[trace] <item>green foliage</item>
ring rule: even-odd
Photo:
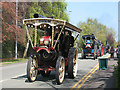
[[[96,37],[96,38],[102,42],[104,46],[106,43],[106,39],[107,41],[106,37],[107,37],[109,33],[113,33],[112,36],[113,34],[113,39],[115,39],[115,33],[113,29],[112,28],[108,28],[104,25],[98,22],[97,19],[94,19],[88,18],[86,22],[80,22],[78,23],[78,27],[82,29],[81,35],[85,35],[92,34],[93,33]],[[79,42],[81,43],[81,38],[80,36]],[[80,47],[81,49],[81,46]]]
[[[2,16],[3,14],[2,19],[3,17],[2,22],[2,26],[3,24],[2,30],[3,28],[2,35],[2,58],[10,58],[16,56],[14,55],[15,53],[15,37],[17,32],[18,48],[18,57],[22,57],[22,55],[23,55],[26,44],[25,44],[27,41],[26,35],[26,31],[24,29],[23,23],[22,21],[25,17],[26,19],[30,18],[33,18],[33,16],[36,12],[37,13],[41,15],[46,17],[49,16],[54,16],[55,19],[60,19],[64,20],[69,21],[69,18],[66,12],[66,10],[67,4],[64,2],[18,2],[18,26],[23,27],[23,29],[19,28],[16,29],[16,3],[12,2],[4,2],[0,5],[2,5]],[[38,34],[37,41],[37,45],[39,45],[39,41],[41,33],[39,31]],[[34,43],[34,36],[32,36],[34,32],[33,30],[30,30],[32,40]],[[53,0],[49,0],[51,1]]]
[[[118,65],[115,69],[116,81],[116,88],[118,88],[118,90],[120,90],[120,57],[118,60]]]
[[[4,65],[11,64],[15,63],[24,62],[28,60],[27,58],[20,58],[16,59],[12,59],[4,60],[1,62],[0,63],[0,64]]]
[[[41,15],[45,17],[52,16],[56,19],[61,19],[62,20],[69,21],[69,18],[66,12],[66,10],[67,4],[64,2],[32,2],[31,6],[28,11],[29,11],[29,15],[31,15],[28,17],[33,18],[33,15],[36,14],[36,13]],[[37,46],[39,46],[39,41],[41,36],[41,32],[38,31],[37,34]],[[32,33],[31,38],[34,43],[34,34],[33,35]],[[34,33],[34,31],[30,32],[33,33]]]
[[[30,18],[33,18],[33,15],[36,13],[46,17],[48,16],[52,16],[56,19],[60,19],[64,20],[69,21],[69,18],[66,12],[66,10],[67,4],[64,2],[35,2],[31,4],[33,5],[29,8]]]

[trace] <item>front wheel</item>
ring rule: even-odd
[[[29,57],[29,60],[27,66],[27,77],[29,82],[34,82],[36,80],[38,71],[37,69],[38,65],[36,58]]]
[[[65,69],[65,61],[63,57],[61,56],[59,56],[56,63],[56,80],[57,84],[61,84],[62,83],[64,79]]]

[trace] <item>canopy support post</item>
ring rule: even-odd
[[[35,24],[35,32],[34,43],[34,47],[36,47],[36,43],[37,35],[37,26]]]
[[[74,40],[75,41],[76,41],[79,35],[79,33]]]
[[[27,26],[25,25],[27,33],[27,36],[30,41],[32,47],[33,49],[33,44],[31,39],[30,36]]]
[[[58,36],[54,46],[53,48],[54,50],[56,46],[61,34],[66,24],[65,20],[62,28]]]
[[[28,51],[29,43],[29,39],[28,39],[27,43],[23,56],[23,58],[26,57],[27,51]]]
[[[53,48],[53,44],[54,34],[54,26],[52,26],[52,41],[51,44]]]

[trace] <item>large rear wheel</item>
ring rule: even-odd
[[[84,51],[82,49],[81,57],[82,55],[82,59],[85,59],[86,57]]]
[[[37,61],[35,57],[34,58],[30,57],[29,56],[29,60],[27,66],[27,77],[29,82],[32,82],[36,80],[38,71],[37,69],[38,65]]]
[[[65,61],[63,57],[61,56],[59,56],[56,63],[56,80],[57,84],[61,84],[62,83],[64,79],[65,69]]]
[[[68,56],[69,60],[68,61],[68,76],[71,78],[75,78],[77,74],[77,70],[78,58],[78,50],[75,48],[70,48]]]

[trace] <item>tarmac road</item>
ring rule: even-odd
[[[94,60],[92,57],[85,59],[81,59],[81,57],[79,53],[78,62],[78,70],[77,77],[75,79],[71,79],[67,77],[67,74],[65,77],[63,84],[59,85],[56,84],[55,77],[55,72],[53,71],[49,77],[43,77],[40,75],[39,74],[36,81],[31,83],[29,82],[28,82],[26,74],[27,62],[18,63],[14,64],[1,66],[2,68],[2,79],[0,79],[0,84],[2,84],[2,88],[51,88],[55,89],[60,88],[74,88],[72,87],[77,88],[75,87],[79,86],[79,83],[76,83],[85,77],[86,74],[91,74],[92,77],[92,74],[98,70],[98,66],[96,66],[98,63],[98,59]],[[92,70],[92,69],[94,70],[90,73],[87,73]],[[85,83],[84,81],[83,85]],[[89,75],[88,77],[90,77]]]

